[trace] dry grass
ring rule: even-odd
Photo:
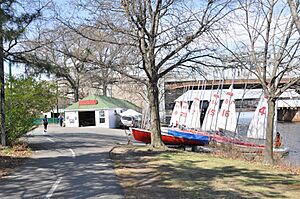
[[[13,171],[20,165],[31,155],[31,151],[26,144],[22,143],[17,143],[19,144],[16,144],[12,147],[5,148],[0,145],[0,178],[7,176],[7,175]]]
[[[187,152],[174,150],[166,151],[152,151],[145,147],[125,146],[115,148],[112,152],[112,158],[115,163],[115,170],[125,190],[126,198],[229,198],[297,198],[300,194],[300,176],[293,173],[281,167],[275,167],[263,165],[252,159],[245,161],[239,158],[229,158],[222,154],[208,154]]]

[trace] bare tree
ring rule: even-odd
[[[122,83],[124,78],[119,74],[124,72],[124,65],[127,65],[127,59],[131,57],[134,53],[130,49],[125,46],[120,46],[115,44],[109,43],[102,43],[96,42],[89,40],[89,45],[88,47],[90,52],[91,52],[86,62],[92,65],[89,72],[90,79],[90,83],[92,87],[102,90],[102,95],[107,95],[108,86],[111,86],[117,83]],[[115,40],[112,35],[110,40]],[[93,29],[90,31],[94,31]],[[134,59],[134,57],[131,58]]]
[[[9,61],[17,59],[18,55],[24,52],[19,48],[20,42],[25,36],[26,30],[32,23],[35,20],[40,16],[40,12],[47,3],[40,1],[40,5],[36,5],[34,2],[23,0],[25,1],[13,0],[2,0],[0,3],[0,85],[0,99],[1,131],[1,143],[4,147],[6,144],[5,111],[5,90],[4,83],[5,85],[4,70],[4,61]]]
[[[42,34],[43,39],[42,42],[44,44],[43,47],[39,47],[38,51],[31,52],[26,55],[26,60],[28,60],[30,64],[29,71],[30,71],[36,74],[40,74],[44,73],[48,74],[53,75],[58,78],[64,78],[68,83],[68,85],[72,90],[74,94],[74,100],[75,102],[79,100],[80,89],[82,88],[89,79],[87,75],[90,69],[90,65],[85,62],[91,54],[89,48],[89,44],[86,40],[71,32],[67,28],[60,27],[55,30],[47,29],[44,30],[44,34]],[[33,41],[31,43],[27,42],[30,49],[33,45],[41,46],[41,39],[37,42]]]
[[[291,14],[293,18],[295,24],[298,31],[299,33],[300,31],[300,19],[298,15],[299,9],[299,1],[292,0],[288,0],[288,4],[290,8]]]
[[[273,134],[274,128],[275,102],[282,93],[300,80],[299,71],[300,68],[297,63],[299,62],[299,46],[300,42],[299,35],[296,30],[291,16],[286,14],[289,10],[287,8],[286,2],[279,0],[259,0],[255,1],[242,1],[240,4],[242,8],[230,16],[232,26],[229,26],[230,31],[227,31],[229,35],[217,36],[214,38],[228,50],[237,62],[259,79],[268,102],[267,126],[266,133],[265,163],[273,163]],[[284,77],[289,77],[289,82],[285,84],[281,84]],[[224,38],[228,38],[226,42]],[[230,44],[225,46],[225,43]]]
[[[159,94],[158,83],[160,79],[174,69],[180,66],[189,66],[193,63],[202,64],[204,58],[212,55],[208,50],[210,42],[207,33],[211,31],[216,31],[220,29],[219,23],[221,19],[234,9],[230,9],[231,0],[202,2],[167,0],[157,0],[153,1],[145,0],[131,0],[113,1],[100,1],[92,0],[85,4],[80,3],[81,8],[89,13],[89,21],[95,20],[92,26],[89,22],[90,28],[112,32],[116,35],[122,35],[125,40],[110,41],[103,38],[99,39],[95,37],[88,36],[78,30],[77,33],[89,39],[100,42],[105,42],[130,46],[135,49],[141,62],[136,68],[142,70],[142,76],[136,76],[131,73],[127,73],[126,75],[136,80],[144,83],[147,87],[150,105],[151,129],[152,134],[151,139],[151,145],[154,147],[165,147],[161,140],[159,109]],[[76,31],[74,25],[69,21],[64,23]]]

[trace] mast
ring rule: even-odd
[[[184,93],[183,100],[181,106],[181,112],[179,120],[179,125],[184,126],[186,123],[186,119],[188,111],[188,102],[185,100],[187,95],[186,93],[187,91]],[[188,90],[188,86],[187,85],[186,90]]]
[[[236,138],[237,136],[238,138],[238,132],[237,132],[239,120],[240,119],[240,115],[242,111],[244,100],[245,95],[248,84],[249,77],[250,75],[250,71],[247,76],[246,82],[244,88],[244,90],[241,101],[241,105],[239,110],[237,118],[237,122],[236,127],[234,133]]]
[[[207,83],[204,79],[204,85],[202,85],[202,89],[200,90],[202,90],[200,98],[201,99],[200,104],[200,114],[199,112],[200,116],[199,114],[200,125],[199,129],[201,129],[203,124],[201,126],[201,119],[203,107],[205,94],[206,92],[206,83]]]
[[[198,126],[196,125],[199,111],[200,99],[199,92],[198,90],[200,86],[200,80],[197,86],[197,94],[193,99],[189,113],[188,117],[187,118],[187,123],[186,123],[188,128],[195,128]],[[192,99],[192,95],[191,98],[189,99]]]
[[[210,110],[209,114],[213,116],[212,117],[209,129],[215,131],[217,127],[216,128],[217,124],[217,120],[219,109],[221,95],[219,91],[220,91],[220,86],[222,89],[224,81],[224,80],[223,78],[221,82],[219,79],[218,86],[216,94],[214,91],[213,95],[214,97],[212,103],[213,101],[213,109]]]
[[[202,130],[206,130],[209,128],[207,128],[208,110],[209,112],[208,108],[210,103],[212,99],[214,84],[215,78],[214,71],[213,74],[213,78],[211,86],[210,98],[208,102],[208,106],[206,111],[205,114],[205,115],[202,126],[201,127]]]
[[[220,97],[219,98],[218,106],[220,106],[220,104],[223,92],[224,80],[225,79],[224,74],[224,70],[223,68],[221,75],[222,77],[221,86],[220,93],[219,90],[218,90],[217,94],[218,92]],[[216,117],[215,128],[213,129],[217,130],[218,119],[219,115],[219,107],[217,107],[218,111],[216,111],[216,115],[217,113]]]
[[[234,68],[234,73],[231,86],[229,87],[233,86],[232,87],[231,91],[229,89],[229,92],[233,92],[232,93],[233,95],[230,95],[229,102],[229,103],[235,103],[234,100],[234,98],[232,102],[231,101],[232,96],[234,95],[233,91],[234,89],[233,85],[234,85],[236,70],[235,66]],[[228,117],[226,117],[225,125],[225,129],[223,130],[226,130],[227,129]],[[230,106],[229,104],[227,111],[229,114],[229,110]],[[235,134],[236,128],[235,126],[234,132]],[[237,122],[236,123],[237,125]]]

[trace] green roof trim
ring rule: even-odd
[[[71,105],[65,109],[65,110],[92,109],[106,109],[119,108],[130,109],[139,110],[140,108],[132,103],[126,100],[111,97],[103,96],[92,95],[82,99],[83,100],[97,100],[97,104],[93,105],[79,105],[79,102],[77,102]]]

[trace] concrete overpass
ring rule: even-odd
[[[257,79],[238,79],[232,80],[234,79],[228,79],[224,80],[218,79],[220,80],[206,80],[206,89],[211,89],[212,87],[215,89],[220,85],[221,85],[223,80],[223,87],[224,89],[229,88],[229,87],[233,82],[235,90],[236,89],[240,89],[245,87],[245,84],[249,89],[254,88],[262,88],[260,81]],[[199,89],[199,81],[195,80],[182,80],[180,81],[165,81],[165,90],[184,89],[188,88],[189,89],[195,89],[193,90]],[[283,78],[281,82],[281,84],[285,84],[289,82],[290,78]],[[201,80],[201,85],[203,81],[204,80]],[[298,87],[300,86],[295,86]]]
[[[183,81],[166,81],[164,88],[165,109],[164,111],[166,116],[170,115],[173,109],[175,100],[182,95],[188,90],[200,90],[202,82],[201,81],[199,87],[199,81],[193,80],[185,80],[187,81],[181,80]],[[300,121],[300,107],[296,106],[291,106],[289,105],[284,107],[280,107],[278,111],[278,119],[281,121]],[[262,88],[259,79],[234,79],[234,89],[244,89],[246,85],[246,89],[257,89]],[[236,103],[237,106],[242,106],[245,111],[249,110],[254,111],[255,107],[254,106],[257,102],[249,100],[249,101],[245,100],[243,101],[237,100]],[[217,89],[219,85],[222,85],[222,80],[207,80],[205,84],[205,90]],[[223,85],[223,89],[227,89],[231,85],[233,81],[232,79],[227,79],[229,80],[224,80]],[[300,93],[300,85],[296,85],[291,88],[296,90],[296,92]],[[285,83],[289,82],[289,78],[282,79],[281,84],[285,84]],[[300,101],[299,104],[300,106]]]

